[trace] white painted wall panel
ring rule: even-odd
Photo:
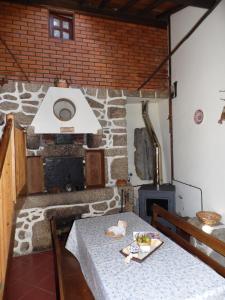
[[[220,96],[219,90],[225,90],[225,1],[222,1],[216,9],[204,22],[182,47],[177,51],[172,60],[172,81],[178,81],[178,96],[173,102],[174,146],[174,157],[175,177],[179,179],[200,187],[203,189],[204,210],[215,210],[223,215],[223,221],[225,221],[225,122],[221,126],[218,122],[222,109],[225,104],[224,101],[219,100]],[[172,47],[176,44],[203,14],[205,10],[189,7],[172,16],[171,21],[171,25]],[[188,188],[180,186],[178,191],[183,194],[184,207],[183,211],[183,215],[193,214],[198,208],[199,199],[196,195],[196,202],[193,203]],[[196,125],[193,120],[194,111],[198,109],[202,109],[205,116],[202,124]]]

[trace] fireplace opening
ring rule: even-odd
[[[73,191],[84,190],[84,172],[83,157],[63,157],[49,157],[45,158],[45,169],[44,167],[45,175],[45,185],[46,191],[51,193],[60,192],[69,192]]]
[[[152,217],[153,213],[153,204],[156,204],[165,209],[168,211],[169,207],[168,206],[168,199],[146,199],[146,214],[148,217]]]

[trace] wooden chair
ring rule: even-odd
[[[225,243],[211,235],[208,234],[195,227],[191,224],[185,221],[180,217],[169,212],[158,205],[154,204],[153,207],[153,215],[151,224],[160,231],[173,240],[183,248],[189,252],[196,256],[211,267],[217,272],[225,278],[225,267],[224,267],[212,258],[208,256],[203,252],[198,249],[191,244],[187,240],[183,238],[174,231],[164,225],[160,222],[160,218],[165,220],[179,229],[200,241],[215,251],[225,257]]]

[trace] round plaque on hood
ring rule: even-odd
[[[74,116],[76,112],[76,108],[74,104],[71,100],[64,98],[60,98],[54,103],[53,108],[54,115],[61,121],[70,121]]]

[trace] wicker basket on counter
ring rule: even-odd
[[[207,225],[213,226],[218,224],[219,223],[221,219],[221,215],[215,212],[207,211],[200,211],[196,213],[196,215],[202,223],[206,224]]]

